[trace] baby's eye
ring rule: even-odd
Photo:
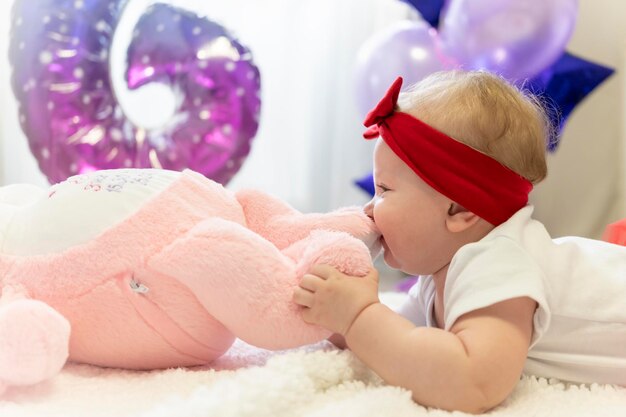
[[[377,187],[380,191],[380,193],[385,193],[383,192],[389,191],[389,188],[383,184],[377,184]]]

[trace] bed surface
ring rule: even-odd
[[[447,416],[453,414],[439,410],[429,410],[412,402],[408,391],[386,385],[348,351],[338,351],[328,341],[289,351],[274,352],[258,349],[238,340],[231,349],[209,367],[139,372],[100,368],[86,365],[68,364],[59,376],[46,383],[26,388],[11,388],[0,400],[0,417],[45,416],[136,416],[149,417],[182,416],[273,416],[388,416],[392,417],[433,416]],[[495,416],[626,416],[626,388],[601,385],[584,386],[563,384],[559,381],[523,376],[509,400],[488,414]],[[399,297],[394,294],[385,294],[386,303],[391,304]]]

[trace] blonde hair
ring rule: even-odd
[[[544,179],[547,174],[545,151],[547,142],[552,136],[551,125],[541,103],[532,95],[526,94],[497,75],[482,71],[455,71],[435,72],[413,86],[406,93],[402,93],[398,102],[399,111],[406,112],[459,141],[488,155],[535,184]]]

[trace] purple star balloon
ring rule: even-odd
[[[163,4],[152,5],[141,17],[127,52],[126,82],[131,91],[149,83],[162,83],[170,87],[176,96],[177,106],[174,116],[158,128],[146,129],[136,126],[123,112],[111,84],[109,54],[115,30],[127,0],[15,0],[12,12],[10,60],[13,67],[12,87],[19,104],[20,122],[41,169],[51,182],[58,182],[72,175],[99,169],[126,167],[151,167],[178,170],[190,168],[224,184],[236,173],[250,150],[250,142],[258,130],[260,75],[249,50],[238,42],[226,29],[204,17]]]

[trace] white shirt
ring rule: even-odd
[[[526,206],[479,241],[463,246],[453,257],[448,271],[444,293],[444,328],[449,331],[457,319],[467,313],[509,299],[525,296],[533,299],[539,304],[534,316],[534,329],[524,371],[529,374],[583,383],[612,383],[626,386],[626,247],[584,238],[568,237],[553,240],[540,222],[530,218],[534,207]],[[417,284],[410,290],[408,300],[399,312],[418,326],[434,326],[434,308],[435,286],[431,275],[419,279]]]
[[[27,184],[12,185],[0,188],[0,248],[2,253],[14,255],[33,255],[59,252],[69,247],[88,242],[116,224],[124,220],[141,208],[145,203],[165,189],[180,176],[180,172],[155,169],[117,169],[113,170],[103,170],[71,177],[60,183],[53,185],[47,190]]]

